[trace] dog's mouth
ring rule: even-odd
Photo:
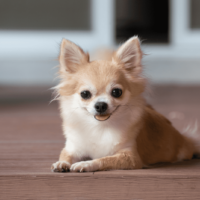
[[[115,110],[111,113],[109,114],[105,114],[95,115],[94,118],[99,121],[104,121],[108,120],[113,113],[117,110],[119,106],[117,106]]]
[[[108,119],[109,119],[111,114],[106,114],[108,115],[95,115],[94,118],[99,121],[104,121]]]

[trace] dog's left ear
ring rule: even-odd
[[[141,66],[142,52],[140,46],[140,42],[137,36],[134,36],[128,40],[121,46],[118,49],[115,53],[113,58],[115,62],[116,62],[122,66],[130,75],[130,73],[133,75],[137,75],[141,72],[142,68]]]

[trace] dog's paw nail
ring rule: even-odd
[[[52,172],[65,172],[69,171],[70,165],[71,167],[70,163],[69,163],[65,161],[59,161],[55,163],[54,163],[51,168]]]
[[[94,169],[96,168],[95,167],[92,161],[83,161],[75,163],[71,166],[70,171],[77,172],[88,172],[97,171],[95,170],[99,168]]]

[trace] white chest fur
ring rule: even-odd
[[[74,129],[67,129],[67,138],[66,147],[65,147],[68,152],[74,153],[80,158],[87,157],[91,157],[89,158],[94,159],[112,155],[121,148],[123,148],[124,147],[122,146],[126,144],[122,144],[122,132],[118,130],[102,126],[100,127],[93,127],[93,130],[89,129],[87,130],[82,127],[78,127]]]

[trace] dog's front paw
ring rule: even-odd
[[[65,172],[69,171],[69,170],[71,166],[72,165],[68,162],[64,161],[59,161],[55,163],[53,163],[51,168],[52,172]]]
[[[71,165],[70,171],[77,172],[90,172],[97,171],[99,167],[98,164],[93,161],[80,161],[82,162],[78,162]]]

